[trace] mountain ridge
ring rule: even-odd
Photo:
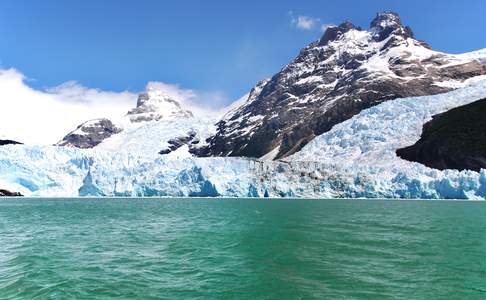
[[[235,156],[262,157],[278,148],[279,149],[272,159],[282,158],[296,152],[315,137],[329,130],[336,124],[348,119],[362,110],[388,100],[405,97],[440,94],[464,85],[467,79],[486,74],[486,63],[473,57],[448,54],[435,51],[425,42],[417,40],[411,28],[403,25],[397,13],[385,12],[376,16],[371,22],[370,30],[366,31],[347,21],[337,26],[330,26],[320,39],[301,50],[298,56],[262,86],[259,82],[255,88],[259,91],[248,98],[248,102],[218,123],[216,134],[208,140],[208,146],[192,151],[198,156]]]

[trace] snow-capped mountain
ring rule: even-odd
[[[167,154],[186,144],[194,148],[200,146],[215,130],[213,118],[206,116],[202,117],[196,116],[190,111],[183,108],[180,103],[169,96],[155,86],[148,86],[147,91],[139,95],[136,106],[124,116],[116,120],[100,119],[92,120],[82,124],[75,130],[67,135],[56,145],[80,148],[93,148],[114,151],[126,151],[152,157],[161,154]]]
[[[434,51],[427,43],[417,40],[409,27],[405,27],[396,13],[388,12],[377,15],[371,23],[369,30],[363,30],[349,22],[328,28],[321,39],[304,48],[297,57],[269,80],[260,82],[251,92],[246,103],[239,108],[230,112],[217,124],[218,128],[217,133],[209,139],[209,145],[197,153],[202,156],[234,156],[263,157],[267,159],[281,158],[296,152],[317,136],[330,130],[333,126],[350,118],[365,109],[386,101],[399,98],[443,93],[467,84],[468,80],[486,74],[486,65],[484,51],[460,55],[454,55]]]
[[[460,121],[473,113],[475,120],[482,124],[482,116],[473,102],[486,98],[486,50],[456,55],[435,52],[424,42],[415,39],[411,29],[402,25],[399,16],[393,13],[383,13],[374,19],[369,30],[363,30],[348,22],[328,29],[321,39],[304,48],[296,59],[270,79],[262,80],[244,97],[235,103],[220,120],[195,115],[161,90],[151,86],[139,96],[136,107],[118,119],[100,119],[88,121],[69,134],[56,146],[34,146],[10,144],[0,147],[0,188],[30,196],[220,196],[229,197],[352,197],[449,198],[486,199],[486,170],[479,167],[472,170],[438,170],[413,161],[423,161],[420,157],[408,161],[397,156],[397,150],[414,145],[421,151],[430,136],[425,125],[435,116],[453,116],[455,123],[449,124],[454,130],[466,124]],[[454,108],[472,112],[456,115]],[[196,157],[201,156],[248,156],[244,157]]]

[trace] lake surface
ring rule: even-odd
[[[0,199],[0,299],[288,299],[486,299],[486,203],[471,202],[348,200],[143,199],[63,199]]]

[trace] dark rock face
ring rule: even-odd
[[[424,125],[422,135],[419,141],[411,146],[397,150],[397,155],[402,158],[407,160],[421,163],[429,167],[441,170],[448,169],[467,170],[480,171],[481,168],[486,168],[486,98],[470,104],[455,108],[451,110],[433,117],[433,119]]]
[[[366,31],[348,22],[328,29],[320,40],[303,49],[297,57],[269,80],[259,82],[251,92],[246,103],[239,108],[228,113],[217,125],[217,133],[207,140],[208,146],[198,149],[195,154],[202,156],[234,156],[261,157],[278,147],[277,159],[293,154],[315,137],[329,130],[335,125],[348,119],[362,110],[392,99],[414,96],[431,95],[450,91],[452,85],[447,83],[460,83],[471,77],[486,74],[486,63],[479,60],[467,59],[430,50],[430,46],[423,42],[416,40],[411,29],[402,25],[399,15],[393,13],[384,13],[378,15],[371,23],[370,31]]]
[[[65,136],[62,141],[56,144],[60,146],[65,146],[81,148],[92,148],[99,144],[104,140],[109,137],[122,131],[121,129],[116,127],[110,120],[106,119],[99,119],[86,122],[81,125],[74,131]]]
[[[176,150],[185,145],[189,145],[190,147],[199,143],[199,139],[195,139],[196,135],[196,132],[189,132],[187,136],[180,137],[175,139],[171,139],[168,141],[169,145],[169,147],[160,151],[159,154],[164,155],[164,154],[168,154]]]
[[[12,144],[23,144],[21,143],[16,141],[10,140],[0,140],[0,146],[2,146]]]
[[[0,197],[4,196],[7,197],[16,197],[23,196],[23,195],[17,192],[12,192],[4,189],[0,189]]]

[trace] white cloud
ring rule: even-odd
[[[293,12],[294,11],[289,11],[289,15],[291,20],[291,25],[298,29],[311,31],[317,28],[324,32],[328,27],[333,26],[333,24],[321,23],[321,20],[318,18],[309,16],[301,15],[295,16]]]
[[[307,16],[298,16],[295,24],[297,28],[305,30],[312,30],[316,25],[319,21],[319,19],[314,18]]]
[[[25,75],[14,69],[0,70],[0,138],[7,138],[30,144],[53,144],[61,139],[69,132],[85,121],[92,119],[105,117],[109,118],[125,114],[135,103],[137,95],[129,92],[110,92],[87,88],[73,81],[61,85],[44,91],[31,88],[25,82]]]
[[[291,25],[294,26],[299,29],[306,30],[310,30],[314,29],[319,23],[321,21],[317,18],[301,15],[295,16],[293,12],[294,11],[289,11],[289,15],[291,19]]]

